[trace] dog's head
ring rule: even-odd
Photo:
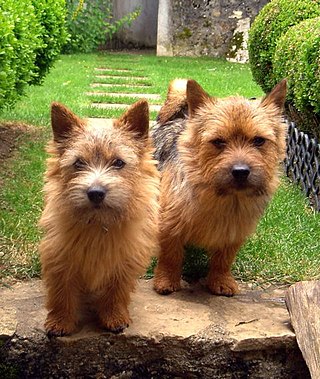
[[[286,80],[281,81],[262,101],[250,101],[242,97],[232,97],[224,99],[211,98],[195,81],[189,80],[187,86],[187,96],[189,116],[187,131],[181,140],[180,148],[183,152],[183,156],[189,163],[187,167],[189,179],[196,184],[212,186],[217,195],[222,196],[232,194],[254,196],[273,193],[278,181],[277,176],[279,162],[284,157],[286,127],[282,118],[282,114],[286,93]]]
[[[53,149],[55,165],[55,169],[51,171],[58,186],[59,196],[64,198],[65,206],[78,218],[87,222],[102,222],[106,225],[126,216],[137,208],[137,198],[139,198],[141,169],[148,144],[148,138],[149,120],[148,105],[145,100],[141,100],[130,107],[122,117],[109,124],[104,120],[84,121],[79,118],[64,106],[58,103],[52,103],[51,115],[53,135]]]

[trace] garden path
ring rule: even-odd
[[[161,107],[160,103],[161,97],[159,94],[153,93],[144,93],[142,89],[151,87],[149,78],[145,76],[137,74],[134,70],[121,68],[117,69],[109,67],[97,67],[95,70],[94,81],[91,85],[92,91],[86,93],[91,99],[91,108],[110,109],[127,109],[132,104],[142,98],[156,102],[156,103],[149,104],[150,111],[158,112]]]

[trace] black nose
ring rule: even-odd
[[[89,199],[93,204],[97,205],[101,203],[104,199],[106,195],[106,191],[103,187],[99,186],[91,186],[87,191],[87,195]]]
[[[247,179],[250,173],[250,168],[245,164],[237,164],[232,167],[232,174],[237,183],[244,183]]]

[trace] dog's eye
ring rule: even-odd
[[[226,145],[226,141],[224,139],[218,138],[211,141],[211,142],[216,148],[221,149],[225,147]]]
[[[125,162],[123,160],[119,159],[115,159],[112,163],[112,166],[118,169],[120,169],[124,167],[125,166]]]
[[[259,147],[263,145],[266,141],[265,138],[261,137],[255,137],[253,140],[253,144],[255,147]]]
[[[73,165],[75,169],[79,170],[83,169],[86,165],[85,161],[81,159],[77,159],[74,163]]]

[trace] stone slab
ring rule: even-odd
[[[116,79],[133,80],[146,80],[149,78],[142,76],[131,76],[113,75],[105,75],[102,74],[94,76],[98,79]]]
[[[126,104],[122,104],[100,103],[92,103],[89,105],[93,108],[104,109],[126,109],[131,105]],[[159,112],[161,108],[161,105],[157,105],[149,104],[149,110]]]
[[[103,126],[112,126],[114,119],[100,118],[96,117],[98,118],[87,118],[88,122],[92,124],[93,123]],[[156,122],[154,121],[150,121],[149,124],[150,129]]]
[[[150,87],[150,85],[148,84],[140,84],[142,83],[136,84],[119,84],[101,83],[93,83],[90,85],[92,88],[101,87],[107,87],[105,88],[112,87],[122,87],[127,88],[125,87],[133,88]]]
[[[200,283],[193,285],[184,284],[182,290],[169,296],[162,296],[155,293],[152,288],[152,280],[140,280],[130,306],[132,325],[118,336],[101,330],[90,322],[80,326],[79,331],[71,336],[48,340],[43,329],[43,324],[46,314],[42,284],[40,280],[15,284],[12,289],[0,288],[0,336],[7,341],[0,349],[0,378],[3,367],[13,369],[19,373],[16,377],[31,378],[57,377],[64,378],[235,378],[271,378],[275,379],[310,378],[309,373],[298,348],[295,337],[289,323],[289,316],[284,303],[284,289],[254,290],[242,285],[240,294],[232,298],[212,296]]]
[[[95,71],[102,72],[112,72],[127,73],[131,71],[132,70],[126,69],[122,69],[106,68],[100,68],[98,67],[94,69]]]
[[[120,97],[126,97],[139,98],[143,98],[151,100],[160,100],[161,98],[161,96],[157,94],[153,94],[135,93],[127,93],[121,92],[123,93],[111,92],[87,92],[86,95],[91,96],[98,96],[105,97],[103,96]]]

